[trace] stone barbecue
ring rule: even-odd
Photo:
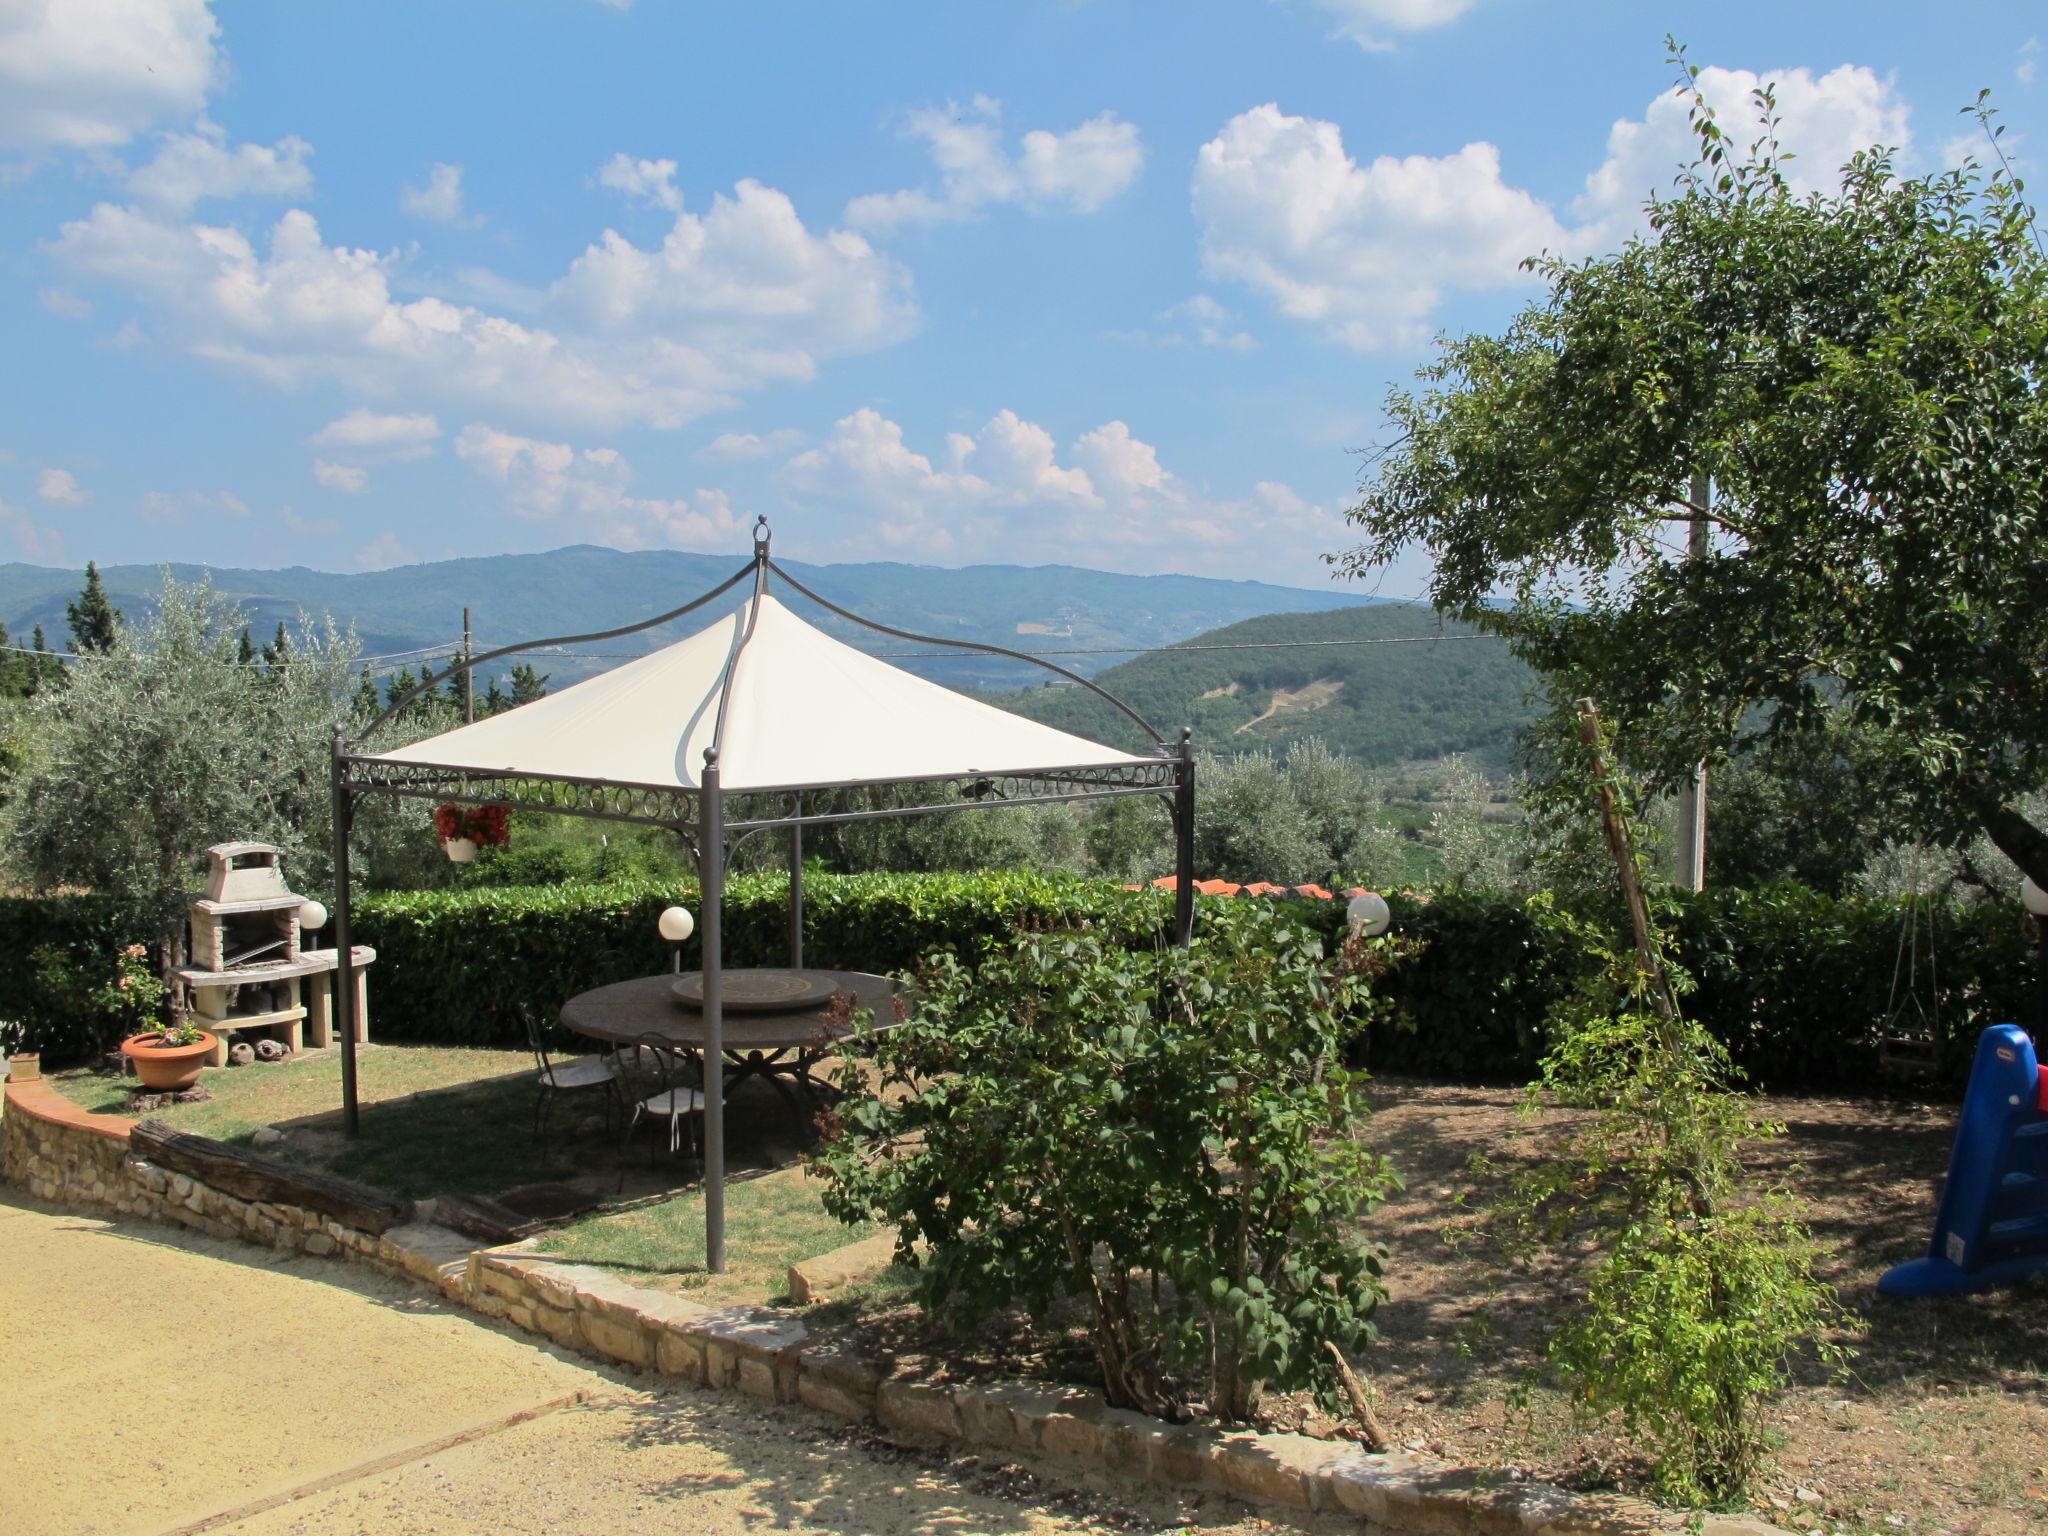
[[[230,842],[208,848],[209,869],[204,892],[190,903],[189,965],[175,972],[186,1006],[196,1022],[219,1040],[210,1065],[227,1065],[231,1035],[269,1038],[288,1051],[329,1046],[333,1027],[332,985],[339,959],[336,950],[305,948],[307,918],[325,924],[325,910],[286,888],[277,847],[255,842]],[[367,970],[376,953],[366,946],[353,946],[356,1040],[368,1042]]]

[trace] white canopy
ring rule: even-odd
[[[758,622],[737,663],[719,762],[722,787],[734,792],[1022,773],[1059,768],[1152,762],[1005,712],[908,673],[828,636],[792,613],[773,594],[763,594]],[[508,712],[369,758],[378,761],[665,788],[697,789],[704,749],[713,744],[726,665],[750,617],[751,601],[733,614],[668,647]]]

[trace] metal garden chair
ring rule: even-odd
[[[694,1156],[702,1167],[703,1112],[706,1099],[701,1089],[681,1080],[686,1072],[685,1055],[671,1038],[648,1032],[630,1044],[631,1105],[621,1137],[619,1163],[619,1187],[623,1189],[626,1159],[633,1131],[644,1118],[666,1122],[670,1157],[674,1157],[681,1148],[686,1126],[695,1121]],[[650,1146],[650,1169],[655,1155]]]
[[[607,1134],[612,1127],[614,1105],[623,1110],[618,1063],[613,1055],[589,1056],[557,1061],[550,1056],[540,1015],[529,1005],[521,1004],[516,1007],[536,1066],[538,1089],[535,1107],[534,1138],[544,1151],[547,1124],[556,1099],[586,1093],[602,1093]]]

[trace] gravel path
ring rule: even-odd
[[[1183,1504],[1116,1486],[1074,1487],[1016,1467],[895,1448],[815,1414],[686,1389],[673,1391],[549,1351],[360,1268],[206,1239],[180,1230],[52,1212],[0,1188],[0,1315],[11,1322],[0,1352],[0,1531],[10,1536],[153,1536],[199,1528],[242,1536],[340,1536],[344,1533],[731,1533],[1045,1533],[1191,1531],[1233,1536],[1274,1527],[1223,1500]]]

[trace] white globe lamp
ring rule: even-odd
[[[2023,877],[2020,889],[2021,901],[2026,910],[2037,917],[2048,917],[2048,893],[2030,877]]]
[[[314,900],[308,900],[302,904],[297,913],[298,919],[302,932],[310,934],[316,932],[327,924],[329,913],[324,904]]]
[[[1385,899],[1376,892],[1365,891],[1352,897],[1347,907],[1347,917],[1352,936],[1378,937],[1387,931],[1391,923],[1391,911]]]
[[[661,937],[671,945],[672,955],[672,970],[679,974],[681,970],[681,945],[691,937],[695,930],[695,922],[692,915],[685,907],[671,905],[659,914],[657,926]]]

